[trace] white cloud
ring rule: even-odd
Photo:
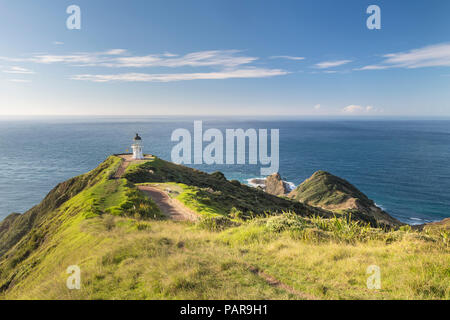
[[[360,112],[364,110],[364,108],[358,105],[350,105],[346,107],[343,110],[343,112],[348,113],[353,113]]]
[[[121,57],[112,62],[110,66],[117,67],[151,67],[155,66],[170,67],[182,67],[186,66],[195,67],[211,66],[234,67],[251,63],[259,58],[237,55],[241,51],[235,50],[213,50],[211,51],[203,51],[190,53],[180,57],[172,54],[139,56]]]
[[[383,112],[383,110],[380,110],[372,106],[368,106],[364,107],[359,105],[349,105],[342,109],[342,112],[349,114],[355,114],[370,113],[374,113]]]
[[[0,59],[9,62],[22,62],[42,64],[64,64],[72,66],[118,68],[134,68],[165,67],[171,68],[194,67],[203,67],[213,69],[208,71],[194,71],[190,73],[166,73],[133,72],[113,74],[94,74],[90,73],[74,75],[70,79],[97,82],[109,82],[113,81],[130,82],[167,82],[191,80],[206,79],[256,78],[270,77],[288,74],[286,70],[250,66],[258,58],[244,55],[238,50],[215,50],[194,52],[183,55],[179,55],[167,52],[159,54],[153,54],[141,56],[130,55],[126,49],[113,49],[101,52],[84,52],[61,55],[45,54],[35,54],[26,58],[16,58],[0,57]],[[9,70],[18,73],[24,73],[28,71],[23,68],[19,70],[18,68]]]
[[[262,78],[283,75],[287,74],[288,72],[278,69],[250,68],[243,68],[245,69],[227,70],[217,72],[197,73],[185,73],[163,74],[133,73],[127,73],[106,75],[88,74],[75,75],[70,79],[97,82],[168,82],[194,80],[212,80],[238,78]]]
[[[315,110],[319,110],[321,107],[321,105],[319,104],[315,105],[314,108]]]
[[[352,60],[340,60],[336,61],[326,61],[315,64],[316,68],[322,69],[331,68],[343,65],[352,62]]]
[[[27,83],[31,82],[31,80],[19,79],[11,79],[7,81],[18,83]]]
[[[53,44],[56,45],[63,45],[64,43],[65,42],[58,41],[54,41]]]
[[[128,51],[125,49],[112,49],[110,50],[109,50],[103,53],[103,54],[108,55],[121,55],[126,53]]]
[[[271,56],[270,59],[285,59],[289,60],[300,61],[305,59],[304,57],[292,56],[281,55],[279,56]]]
[[[355,70],[378,70],[392,68],[404,68],[411,69],[427,67],[450,67],[450,44],[446,43],[442,44],[433,45],[411,50],[406,52],[393,53],[382,55],[385,59],[379,64],[365,66]]]
[[[356,68],[353,70],[382,70],[390,68],[388,66],[374,65],[368,65],[360,68]]]
[[[5,57],[1,56],[0,60],[8,62],[22,62],[42,64],[64,63],[73,64],[77,64],[92,65],[99,62],[98,56],[94,54],[82,53],[76,53],[78,54],[62,55],[58,55],[36,54],[31,57],[27,58],[17,58]]]
[[[34,74],[35,72],[22,67],[14,66],[12,66],[5,70],[3,70],[4,73],[17,74]]]
[[[62,55],[40,54],[36,54],[28,58],[18,58],[0,57],[0,60],[12,62],[32,62],[42,64],[50,64],[61,63],[79,66],[125,67],[183,67],[187,66],[192,67],[197,67],[214,66],[226,68],[249,64],[259,59],[258,58],[241,55],[239,50],[215,50],[194,52],[181,56],[172,53],[154,54],[139,56],[125,55],[128,51],[124,49],[114,49],[103,52],[99,52],[89,53],[85,52]]]

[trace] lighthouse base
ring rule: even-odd
[[[144,156],[142,151],[142,147],[138,146],[133,146],[133,152],[132,159],[135,160],[144,160]]]

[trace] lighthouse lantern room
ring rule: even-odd
[[[144,157],[142,149],[142,140],[140,136],[136,132],[136,137],[135,135],[134,140],[132,146],[133,154],[132,159],[139,160],[143,160],[144,158]]]

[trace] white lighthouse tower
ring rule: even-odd
[[[133,154],[132,159],[137,160],[143,160],[144,158],[144,157],[142,149],[142,140],[140,136],[136,133],[136,136],[134,137],[134,141],[132,145]]]

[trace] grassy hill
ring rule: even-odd
[[[373,227],[359,219],[350,219],[347,214],[335,218],[330,211],[271,195],[226,179],[220,173],[208,174],[157,159],[129,166],[122,178],[115,179],[114,175],[123,160],[112,155],[96,169],[58,185],[41,203],[22,215],[11,215],[0,224],[0,297],[6,299],[312,299],[450,299],[450,262],[449,231],[439,224],[413,231],[408,225],[392,231]],[[198,222],[179,222],[166,219],[152,200],[145,197],[136,187],[140,184],[156,185],[172,190],[170,195],[198,213],[201,218]],[[366,288],[367,266],[377,264],[382,272],[382,290],[370,290]],[[67,290],[67,266],[78,265],[81,270],[82,290]]]
[[[375,205],[374,201],[369,198],[349,182],[341,178],[324,171],[317,171],[308,179],[301,184],[288,195],[291,198],[312,206],[318,207],[338,213],[345,213],[350,214],[361,219],[370,219],[373,223],[386,226],[399,226],[403,224]]]
[[[139,165],[130,166],[125,173],[124,178],[129,181],[136,184],[149,183],[176,183],[184,185],[186,193],[183,196],[183,198],[189,197],[190,202],[194,201],[205,207],[212,208],[216,214],[227,216],[231,213],[239,213],[242,218],[249,218],[262,215],[266,213],[280,213],[284,211],[292,211],[302,215],[318,215],[328,217],[333,216],[330,212],[322,209],[274,196],[260,190],[242,184],[238,181],[228,181],[222,173],[218,172],[210,174],[194,169],[168,162],[158,158]]]

